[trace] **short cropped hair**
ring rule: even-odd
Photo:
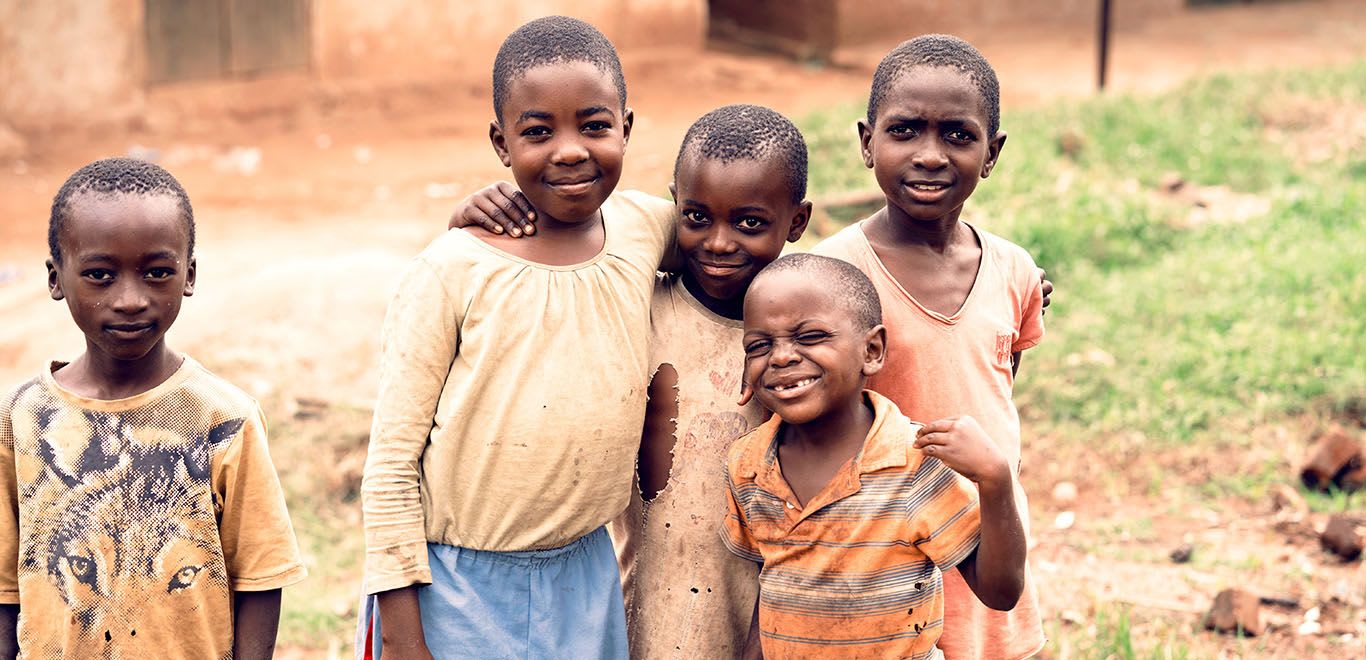
[[[795,253],[778,258],[763,269],[755,279],[759,279],[771,274],[792,271],[806,274],[812,283],[843,295],[847,308],[864,332],[882,323],[882,310],[879,297],[870,279],[855,266],[843,260],[809,253]]]
[[[767,107],[744,104],[724,106],[707,113],[695,122],[686,133],[676,160],[674,173],[675,181],[686,158],[695,157],[729,163],[740,159],[751,160],[777,158],[783,167],[784,179],[794,203],[800,203],[805,198],[808,172],[808,149],[802,134],[788,118]]]
[[[878,112],[890,86],[908,72],[917,67],[951,67],[968,76],[977,88],[988,122],[989,138],[998,133],[1000,121],[999,83],[995,71],[978,50],[964,40],[950,35],[933,34],[916,37],[901,43],[882,59],[874,74],[867,110],[867,120],[870,125],[874,124]]]
[[[99,160],[86,165],[71,175],[60,188],[53,200],[49,217],[48,240],[51,257],[55,263],[61,263],[59,236],[69,217],[73,198],[82,193],[114,194],[121,193],[147,196],[166,195],[175,198],[187,229],[188,241],[187,257],[192,257],[195,243],[195,227],[193,211],[188,195],[178,181],[165,169],[153,163],[133,158],[117,157]]]
[[[503,42],[495,58],[492,76],[493,102],[496,117],[501,118],[510,85],[532,68],[543,65],[576,62],[588,62],[611,77],[617,89],[621,106],[625,109],[627,94],[625,80],[616,50],[610,41],[592,25],[581,20],[563,16],[551,16],[531,21],[514,30]]]

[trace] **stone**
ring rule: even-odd
[[[1324,548],[1344,561],[1350,562],[1356,560],[1362,555],[1363,547],[1363,540],[1361,534],[1357,532],[1358,523],[1353,519],[1343,515],[1335,515],[1330,517],[1320,537],[1320,543]]]
[[[1242,634],[1248,636],[1258,636],[1264,631],[1259,598],[1255,595],[1240,589],[1226,589],[1218,594],[1204,620],[1204,627],[1221,633]]]
[[[1366,465],[1366,457],[1361,443],[1340,426],[1335,425],[1319,436],[1310,452],[1310,457],[1300,472],[1301,480],[1307,487],[1326,491],[1331,484],[1342,488],[1341,483],[1347,475],[1354,474]]]

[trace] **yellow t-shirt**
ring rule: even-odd
[[[674,205],[639,192],[618,192],[601,207],[606,239],[602,251],[588,262],[567,266],[544,266],[508,254],[463,231],[447,232],[435,240],[408,266],[389,309],[382,337],[379,390],[362,490],[367,549],[365,592],[374,593],[431,581],[426,546],[427,541],[482,550],[517,551],[562,547],[608,522],[626,507],[645,407],[650,297],[659,263],[672,243]]]
[[[0,401],[0,602],[20,605],[18,638],[24,658],[228,658],[233,644],[232,591],[267,591],[298,582],[305,574],[279,483],[268,452],[264,420],[256,401],[188,358],[171,378],[148,392],[120,400],[90,400],[60,388],[49,369]]]

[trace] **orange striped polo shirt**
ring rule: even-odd
[[[761,564],[759,622],[765,657],[939,658],[935,645],[942,630],[943,598],[941,572],[958,564],[977,548],[980,529],[977,489],[966,479],[912,447],[917,427],[884,396],[865,390],[876,417],[860,453],[843,466],[822,491],[801,507],[782,474],[777,451],[781,420],[776,416],[732,444],[727,465],[729,511],[721,534],[730,551]]]

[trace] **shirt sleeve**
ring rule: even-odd
[[[1016,276],[1018,286],[1020,291],[1021,306],[1017,338],[1011,348],[1011,352],[1019,352],[1036,346],[1041,340],[1044,334],[1044,328],[1042,300],[1042,284],[1038,275],[1038,268],[1027,254],[1023,254],[1019,268],[1023,271]]]
[[[269,453],[264,416],[258,407],[245,421],[237,439],[227,448],[220,463],[215,491],[222,503],[219,530],[231,591],[264,591],[284,587],[302,580],[306,575],[278,477]]]
[[[912,542],[943,572],[956,566],[976,549],[980,536],[980,512],[977,490],[972,483],[946,466],[938,459],[925,457],[914,478],[923,504],[911,512]]]
[[[361,492],[366,546],[364,590],[369,594],[432,582],[426,547],[425,517],[420,495],[420,462],[429,438],[440,397],[459,347],[460,312],[437,271],[421,256],[410,264],[389,307],[382,333],[379,373],[379,386]]]
[[[758,548],[743,510],[739,505],[738,494],[729,469],[726,473],[726,497],[728,510],[720,531],[722,540],[726,547],[733,553],[742,558],[759,563],[763,563],[763,557]]]
[[[19,538],[17,478],[10,405],[2,405],[0,409],[0,604],[19,604],[18,571],[18,552]]]

